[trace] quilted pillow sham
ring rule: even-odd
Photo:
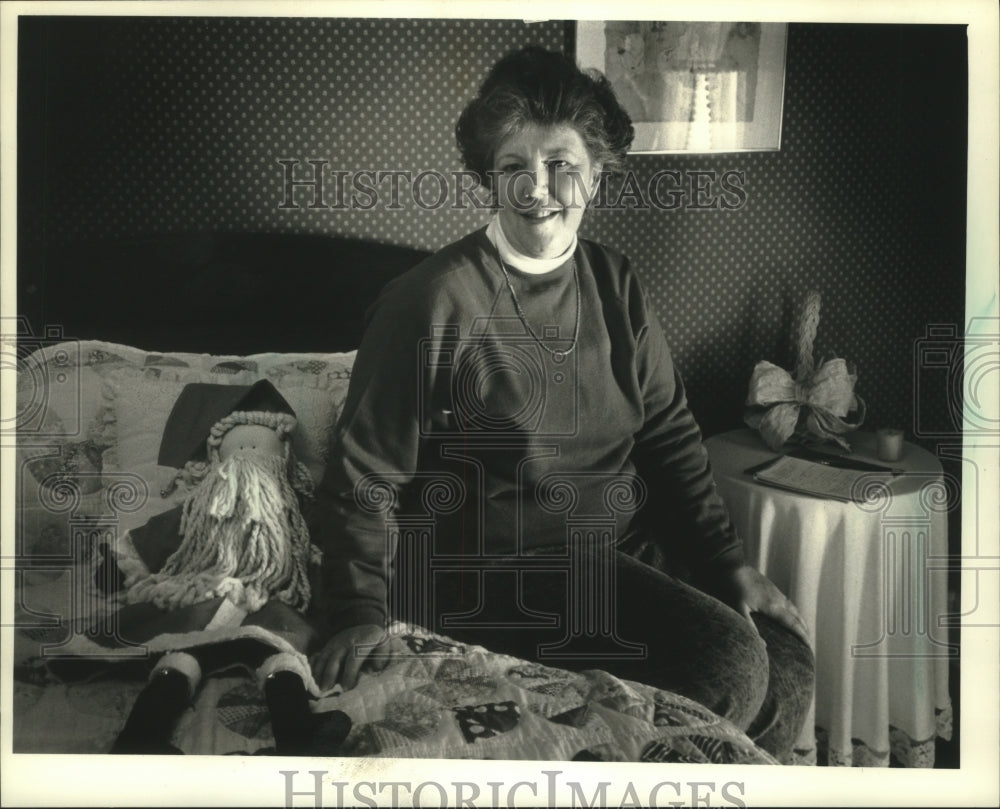
[[[98,341],[67,341],[36,351],[21,363],[18,378],[19,511],[27,552],[43,545],[66,545],[70,532],[68,520],[82,515],[103,516],[112,513],[122,528],[132,527],[179,502],[188,492],[182,485],[165,498],[159,494],[178,471],[157,466],[159,445],[168,414],[185,383],[248,384],[265,377],[275,384],[297,413],[299,424],[293,448],[318,482],[324,471],[329,438],[346,396],[355,352],[324,354],[259,354],[246,357],[150,352],[129,346]],[[112,502],[116,483],[133,492],[126,504]]]

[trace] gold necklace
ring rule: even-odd
[[[499,264],[505,278],[507,286],[511,295],[516,313],[524,326],[537,344],[557,361],[561,361],[575,350],[578,340],[581,317],[581,293],[578,269],[574,256],[572,262],[576,294],[576,321],[570,347],[564,350],[550,349],[537,335],[524,314],[514,289],[511,278],[501,256],[498,251]]]

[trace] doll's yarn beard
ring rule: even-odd
[[[180,531],[183,541],[158,572],[137,583],[128,591],[128,602],[152,602],[162,609],[176,609],[219,597],[227,598],[238,607],[254,613],[273,597],[301,611],[307,607],[311,596],[307,567],[310,562],[318,561],[319,551],[312,544],[290,477],[298,482],[298,475],[288,473],[297,464],[281,456],[234,455],[213,468],[183,506]]]

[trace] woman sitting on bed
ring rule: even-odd
[[[354,371],[312,530],[324,553],[324,596],[328,600],[330,640],[312,662],[320,685],[353,684],[369,653],[385,641],[388,621],[432,622],[430,629],[507,654],[574,669],[598,668],[689,697],[731,720],[779,760],[787,759],[811,701],[813,664],[803,624],[795,608],[768,579],[744,563],[740,542],[715,487],[700,434],[657,318],[626,256],[577,236],[581,218],[603,172],[621,171],[634,130],[606,80],[587,75],[561,55],[530,46],[495,64],[455,129],[465,163],[493,193],[498,213],[489,225],[444,248],[386,287],[373,308]],[[429,509],[436,518],[430,541],[405,528],[407,518],[427,519]]]

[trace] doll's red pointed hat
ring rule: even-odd
[[[251,385],[226,385],[214,383],[189,383],[183,388],[168,417],[159,449],[158,465],[181,469],[190,461],[207,461],[207,440],[218,423],[234,412],[282,413],[295,417],[294,410],[269,380],[261,380]]]

